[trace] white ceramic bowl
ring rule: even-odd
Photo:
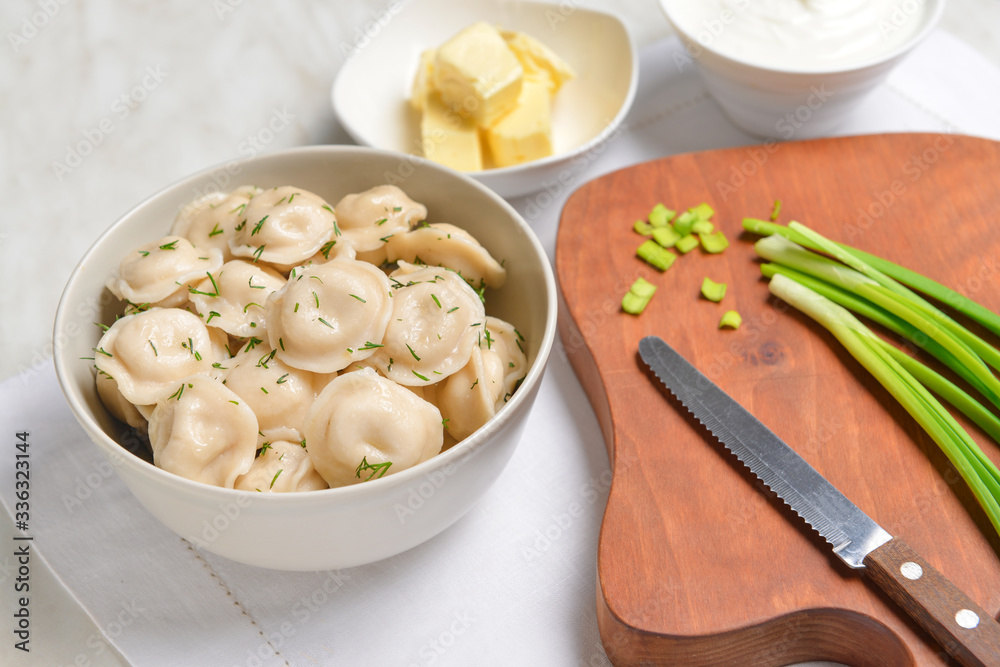
[[[142,505],[177,534],[210,551],[239,562],[281,570],[319,570],[355,566],[386,558],[415,546],[444,530],[467,512],[503,470],[519,440],[538,388],[556,331],[556,294],[553,274],[543,248],[522,218],[497,195],[470,179],[422,159],[359,147],[320,146],[286,151],[206,170],[173,184],[132,209],[110,227],[87,252],[71,276],[56,313],[54,361],[58,379],[74,415]],[[514,323],[524,336],[531,370],[517,391],[492,420],[460,444],[415,467],[355,486],[299,493],[269,494],[212,487],[173,475],[126,451],[118,441],[121,427],[102,406],[96,391],[90,357],[101,333],[92,321],[112,322],[120,306],[103,286],[110,272],[128,251],[165,233],[181,206],[225,181],[224,191],[246,183],[260,186],[299,185],[334,203],[347,193],[360,191],[389,180],[429,208],[429,218],[463,226],[498,258],[505,258],[509,276],[503,288],[487,293],[488,312]]]
[[[508,29],[523,31],[539,39],[567,61],[578,76],[564,85],[555,98],[552,117],[554,155],[517,166],[468,173],[474,178],[504,197],[515,197],[536,191],[555,181],[570,162],[610,136],[621,123],[634,99],[638,76],[638,59],[633,41],[623,23],[611,14],[579,8],[576,3],[550,4],[502,0],[415,0],[386,11],[384,19],[370,25],[352,48],[350,57],[340,70],[332,90],[333,107],[342,126],[361,145],[420,155],[419,115],[408,105],[412,82],[422,51],[438,46],[459,31],[476,21],[487,21]]]
[[[946,0],[912,0],[908,3],[924,9],[916,32],[901,45],[863,62],[841,68],[831,67],[803,69],[762,66],[727,55],[713,47],[718,31],[728,29],[721,20],[696,31],[697,26],[685,26],[679,9],[686,0],[660,0],[663,10],[692,58],[709,92],[732,122],[742,129],[761,138],[788,139],[803,139],[828,136],[847,120],[851,112],[889,73],[906,55],[930,33],[939,22]]]

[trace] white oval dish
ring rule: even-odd
[[[634,44],[624,24],[612,14],[579,8],[572,4],[550,4],[496,0],[461,2],[454,0],[416,0],[399,6],[358,42],[337,76],[332,91],[332,103],[339,122],[358,144],[412,154],[420,154],[419,118],[408,102],[421,51],[437,46],[472,23],[485,20],[506,29],[522,31],[542,41],[571,65],[578,76],[564,85],[555,98],[552,119],[554,155],[520,165],[467,173],[503,197],[516,197],[539,190],[573,159],[610,135],[622,122],[634,99],[638,77],[638,58]]]
[[[543,248],[523,219],[495,193],[456,172],[415,157],[351,146],[320,146],[290,150],[208,169],[173,184],[126,213],[93,244],[71,275],[56,313],[55,330],[80,332],[74,336],[55,335],[54,361],[58,379],[72,412],[142,505],[178,535],[209,551],[242,563],[282,570],[323,570],[361,565],[400,553],[433,537],[463,516],[499,475],[518,444],[550,354],[556,330],[556,294],[554,278]],[[491,420],[465,440],[429,460],[401,472],[355,486],[297,493],[267,494],[209,486],[168,473],[124,449],[117,439],[123,427],[106,412],[97,394],[91,363],[80,359],[92,356],[101,332],[92,322],[112,323],[121,306],[103,286],[110,272],[124,254],[166,230],[182,206],[200,195],[217,189],[222,175],[229,190],[243,183],[269,187],[294,183],[334,203],[343,195],[390,181],[427,206],[433,219],[461,224],[496,257],[506,259],[507,281],[502,289],[487,292],[488,311],[516,325],[523,334],[530,367],[520,387]]]

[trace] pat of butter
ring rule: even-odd
[[[444,104],[437,93],[431,93],[424,98],[423,114],[421,120],[421,138],[424,157],[438,163],[460,171],[478,171],[484,168],[478,130],[473,120],[463,117]]]
[[[548,74],[552,83],[552,92],[553,96],[560,89],[565,82],[575,77],[575,73],[569,64],[543,43],[527,34],[514,31],[501,31],[501,35],[517,58],[526,72],[536,72],[543,71]]]
[[[433,90],[432,81],[436,50],[432,49],[428,49],[421,53],[417,72],[414,78],[410,100],[411,105],[418,111],[423,111],[426,104],[426,100]]]
[[[473,119],[479,127],[488,127],[514,107],[521,91],[523,67],[495,27],[485,22],[478,22],[464,29],[438,48],[433,67],[433,85],[440,93],[442,101],[459,113]]]
[[[549,156],[552,152],[551,129],[551,97],[550,93],[552,82],[548,75],[543,71],[525,75],[520,95],[515,108],[485,131],[486,139],[494,164],[498,167],[506,167]]]

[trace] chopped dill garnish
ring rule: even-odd
[[[415,360],[420,361],[421,359],[415,352],[412,347],[408,344],[406,344],[406,346],[411,354],[414,358]]]
[[[219,224],[217,222],[210,233],[209,231],[208,237],[212,237],[223,233],[223,230],[219,228]]]
[[[429,378],[421,374],[414,370],[410,371],[417,377],[423,381],[428,382],[430,381]]]
[[[250,236],[256,235],[260,230],[262,226],[266,220],[270,215],[265,215],[255,226],[251,232]]]
[[[364,481],[368,481],[374,478],[381,478],[392,464],[390,460],[379,464],[370,464],[367,462],[366,457],[364,457],[356,470],[356,478],[360,478],[363,471],[372,470],[372,473]]]
[[[172,241],[172,242],[165,244],[159,246],[159,249],[164,250],[175,250],[178,242],[177,240]]]

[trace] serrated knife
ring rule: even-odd
[[[852,568],[860,568],[911,617],[934,637],[943,648],[963,665],[979,667],[1000,667],[1000,624],[900,539],[892,536],[855,505],[782,440],[660,338],[651,336],[639,341],[639,354],[659,380],[710,432],[780,498],[833,546],[834,553]]]

